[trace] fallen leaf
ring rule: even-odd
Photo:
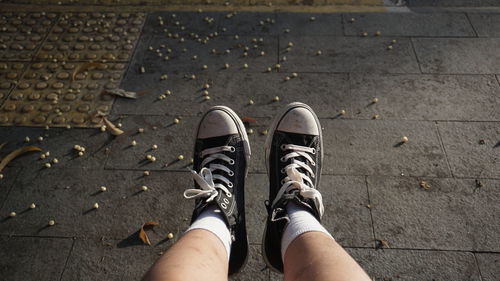
[[[243,123],[247,123],[248,124],[252,123],[256,123],[256,120],[250,117],[242,117],[241,119]]]
[[[118,128],[111,122],[105,117],[103,117],[103,119],[106,125],[106,129],[110,131],[111,134],[116,136],[120,135],[124,133],[124,131]]]
[[[375,249],[390,248],[388,241],[380,239],[376,239],[375,242],[376,242]]]
[[[152,227],[153,227],[159,224],[160,223],[154,222],[148,222],[144,223],[139,232],[139,238],[146,244],[151,245],[151,243],[145,231],[145,228]]]
[[[103,90],[103,94],[115,95],[118,96],[133,99],[137,99],[137,94],[136,92],[126,91],[122,89],[114,89],[112,90]]]
[[[151,221],[152,222],[146,222],[143,226],[143,227],[154,226],[159,225],[159,223]]]
[[[43,150],[38,147],[34,146],[25,146],[11,152],[1,160],[0,165],[0,173],[6,165],[11,161],[17,157],[25,153],[35,151],[41,151]]]
[[[72,81],[74,80],[77,74],[84,72],[88,70],[91,70],[96,68],[100,66],[104,66],[104,64],[100,63],[93,62],[89,62],[82,65],[76,69],[75,70],[72,75]]]
[[[143,228],[141,228],[139,233],[139,237],[141,240],[142,241],[146,244],[151,245],[151,243],[146,233]]]
[[[420,184],[420,187],[426,190],[429,190],[431,187],[431,185],[425,181],[421,180],[423,181],[420,181],[419,186]]]

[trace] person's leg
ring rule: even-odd
[[[219,238],[211,232],[203,229],[195,229],[187,233],[166,252],[151,268],[146,274],[142,280],[144,281],[197,280],[218,281],[227,280],[228,272],[228,259],[225,247]]]
[[[284,281],[297,281],[301,280],[314,281],[372,281],[369,277],[353,258],[334,240],[329,236],[321,232],[306,232],[296,238],[289,246],[285,253],[284,264]]]
[[[195,187],[185,191],[183,196],[187,199],[195,199],[196,201],[191,221],[191,225],[182,238],[173,245],[152,267],[144,276],[143,281],[189,280],[227,280],[228,275],[238,272],[244,265],[248,252],[248,243],[246,231],[244,211],[244,185],[250,153],[248,138],[243,124],[239,117],[230,109],[226,107],[217,106],[210,109],[202,118],[199,124],[195,144],[194,159],[192,175],[194,179]]]
[[[286,281],[299,280],[353,280],[370,281],[369,277],[353,259],[338,245],[330,234],[320,223],[324,211],[323,200],[319,188],[323,155],[322,129],[319,120],[312,109],[303,103],[291,103],[273,121],[266,143],[266,155],[268,172],[270,181],[269,198],[267,202],[268,215],[262,248],[263,256],[268,266],[275,271],[284,272]]]

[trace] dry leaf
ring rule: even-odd
[[[96,68],[100,66],[104,66],[104,64],[100,63],[93,62],[89,62],[82,65],[76,69],[75,70],[72,75],[72,81],[74,80],[77,74],[84,72],[88,70],[91,70]]]
[[[152,222],[146,222],[143,226],[143,227],[154,226],[159,225],[159,223],[151,221]]]
[[[241,118],[242,122],[251,123],[256,123],[256,120],[250,117],[244,116],[246,117],[243,117]]]
[[[122,89],[114,89],[112,90],[103,90],[103,94],[115,95],[117,96],[134,99],[137,99],[137,94],[136,92],[126,91]]]
[[[426,190],[429,190],[431,188],[430,184],[425,181],[421,180],[423,181],[420,181],[419,186],[420,184],[420,187]]]
[[[118,128],[111,122],[105,117],[103,117],[103,119],[106,125],[106,129],[110,131],[111,134],[116,136],[120,135],[124,133],[124,131]]]
[[[6,165],[11,161],[17,157],[25,153],[35,151],[41,151],[43,150],[38,147],[34,146],[27,146],[20,148],[11,152],[4,158],[2,160],[0,163],[0,173]]]
[[[158,223],[156,222],[148,222],[144,223],[139,232],[139,238],[146,244],[151,245],[151,243],[145,231],[145,228],[150,227],[152,227],[158,225]]]
[[[141,228],[139,233],[139,237],[141,240],[142,241],[146,244],[151,245],[151,243],[146,233],[143,228]]]

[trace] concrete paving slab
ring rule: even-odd
[[[0,237],[0,249],[2,253],[2,257],[0,260],[0,272],[3,280],[7,281],[28,280],[36,280],[51,281],[60,277],[64,269],[66,260],[71,250],[73,243],[73,239],[49,238],[17,237]]]
[[[188,173],[167,174],[153,173],[148,177],[144,177],[142,172],[126,171],[113,171],[70,169],[41,171],[35,178],[21,178],[17,181],[2,210],[2,214],[8,214],[13,210],[20,210],[15,218],[8,219],[4,216],[0,222],[0,233],[6,234],[45,236],[86,237],[100,238],[107,237],[124,240],[131,243],[137,242],[137,232],[144,222],[153,221],[160,223],[155,229],[156,233],[151,234],[150,238],[153,244],[164,239],[169,232],[173,233],[177,237],[188,227],[189,221],[194,203],[183,199],[182,191],[192,185],[192,181]],[[27,209],[32,202],[38,205],[36,209]],[[55,220],[55,226],[47,226],[49,220]],[[100,186],[106,186],[107,191],[100,192]],[[142,185],[149,187],[147,191],[142,191]],[[98,203],[100,208],[94,209],[93,204]],[[164,183],[167,177],[170,183]]]
[[[494,38],[413,38],[412,40],[423,73],[437,73],[460,74],[491,74],[500,73],[500,55],[496,50],[500,48],[500,39]]]
[[[313,36],[332,35],[341,36],[344,34],[343,29],[341,15],[340,13],[277,13],[276,16],[277,19],[275,24],[272,29],[274,34],[290,35],[295,36]]]
[[[182,74],[172,74],[166,83],[158,83],[157,74],[135,74],[132,69],[122,84],[122,88],[137,92],[140,97],[136,100],[122,99],[116,100],[113,109],[114,114],[158,114],[191,116],[200,114],[215,105],[225,105],[230,107],[243,117],[273,117],[279,109],[290,102],[299,101],[308,103],[320,117],[336,117],[342,108],[352,112],[362,109],[363,117],[372,115],[364,111],[372,112],[371,108],[366,106],[371,102],[371,95],[358,102],[359,97],[355,97],[349,94],[349,85],[348,76],[344,74],[308,73],[300,73],[297,77],[285,82],[283,78],[292,74],[290,73],[248,73],[244,70],[228,73],[213,73],[197,75],[197,80],[186,80]],[[211,100],[203,101],[203,86],[206,82],[211,87],[207,90]],[[158,97],[169,89],[172,94],[162,101]],[[272,102],[276,95],[280,98],[280,102]],[[361,115],[350,115],[350,118],[357,118]],[[254,105],[248,104],[251,99]]]
[[[377,281],[390,280],[481,280],[481,278],[472,253],[464,252],[431,251],[411,250],[398,250],[386,249],[382,250],[364,249],[346,249],[354,257],[373,279]]]
[[[365,120],[332,120],[321,120],[323,129],[325,160],[322,172],[329,174],[352,175],[392,175],[419,176],[425,175],[442,177],[450,175],[443,150],[440,144],[435,126],[432,122],[409,121]],[[409,142],[401,145],[402,136],[408,136]]]
[[[16,179],[22,171],[22,169],[20,168],[12,167],[8,167],[6,168],[0,172],[0,205],[0,209],[1,209]],[[4,215],[8,215],[9,213],[5,214],[1,214]]]
[[[354,36],[359,36],[366,31],[370,36],[374,36],[377,31],[381,32],[381,36],[413,36],[436,37],[473,37],[475,34],[465,14],[461,13],[425,13],[402,12],[400,13],[369,13],[365,14],[359,13],[351,13],[343,14],[343,22],[345,31],[345,35]]]
[[[156,259],[160,257],[160,253],[168,248],[172,243],[171,241],[153,247],[146,245],[122,245],[120,240],[82,239],[75,240],[74,248],[67,262],[66,268],[60,280],[76,280],[89,281],[103,278],[110,281],[124,280],[140,280]]]
[[[373,245],[373,240],[372,227],[369,208],[367,208],[368,202],[368,196],[364,177],[354,177],[332,176],[326,175],[321,178],[321,183],[320,187],[325,207],[325,213],[322,219],[322,223],[332,234],[338,243],[344,246],[360,247]],[[261,242],[267,216],[267,212],[264,205],[264,201],[268,199],[269,185],[267,175],[259,174],[250,174],[247,179],[246,186],[246,198],[247,227],[249,238],[251,243],[259,243]]]
[[[496,13],[488,14],[469,13],[468,16],[470,19],[473,26],[479,37],[500,37],[500,14]]]
[[[127,169],[150,170],[171,169],[187,171],[187,168],[191,166],[190,160],[192,156],[194,145],[194,138],[199,118],[189,117],[182,118],[178,124],[174,124],[174,117],[158,116],[126,116],[121,119],[125,133],[114,140],[110,149],[106,168],[115,169]],[[150,154],[156,158],[155,162],[148,161],[145,157]],[[151,148],[155,144],[159,147],[155,151]],[[184,160],[178,160],[178,155],[183,155]],[[144,129],[144,133],[138,133],[140,128]],[[131,145],[134,140],[136,142],[136,146]]]
[[[24,155],[12,161],[10,165],[14,166],[23,167],[33,170],[39,170],[44,169],[45,163],[51,162],[54,158],[58,158],[58,163],[52,165],[52,168],[92,168],[96,169],[104,166],[104,163],[107,156],[107,148],[114,137],[107,132],[103,133],[97,129],[73,129],[52,128],[48,130],[39,128],[17,127],[2,127],[0,130],[5,133],[0,135],[0,143],[7,142],[7,144],[1,151],[6,153],[23,146],[33,145],[41,148],[43,153],[49,152],[51,154],[44,159],[39,158],[42,153],[35,152]],[[79,145],[85,148],[84,156],[79,156],[77,151],[73,149],[74,145]],[[28,142],[24,141],[27,136],[31,140]],[[44,139],[41,141],[37,140],[40,136]]]
[[[354,118],[373,118],[374,114],[378,114],[381,119],[437,120],[492,121],[500,120],[500,113],[498,109],[500,105],[499,86],[494,76],[488,75],[372,75],[350,74],[351,95],[341,95],[348,105],[347,109],[350,113],[357,108],[363,109],[359,115],[355,115]],[[377,97],[379,102],[375,104],[370,104],[373,97]],[[360,99],[365,104],[360,104]],[[337,100],[341,101],[340,96]]]
[[[146,23],[142,32],[157,34],[156,35],[172,33],[173,34],[177,33],[184,36],[192,32],[202,36],[208,36],[209,34],[217,31],[222,17],[225,14],[221,12],[193,12],[171,11],[157,11],[148,13]]]
[[[472,179],[435,178],[423,179],[403,177],[368,177],[368,184],[375,230],[375,237],[387,241],[390,247],[395,248],[435,249],[446,250],[481,251],[498,251],[500,247],[500,242],[497,238],[500,230],[500,208],[497,203],[500,198],[500,180],[480,180],[482,187]]]
[[[374,73],[420,73],[416,59],[409,39],[397,37],[387,38],[338,37],[328,36],[314,36],[288,37],[282,36],[279,43],[280,49],[280,58],[286,55],[287,61],[282,64],[282,70],[286,72],[351,72]],[[397,43],[393,45],[392,50],[387,50],[390,44],[392,39],[396,39]],[[291,52],[286,50],[290,41],[293,45]],[[318,50],[322,52],[322,55],[317,55]]]
[[[483,281],[493,281],[497,279],[500,274],[500,254],[490,253],[475,253]]]
[[[499,158],[500,144],[499,133],[500,135],[500,127],[499,123],[493,122],[439,122],[438,127],[451,168],[454,176],[459,177],[486,178],[500,178],[500,162]]]
[[[265,35],[276,34],[276,17],[275,13],[246,12],[227,12],[220,17],[220,23],[218,29],[219,32],[229,35]]]
[[[181,39],[172,39],[163,37],[153,37],[147,49],[137,49],[137,55],[131,63],[130,68],[141,74],[141,67],[144,67],[146,73],[156,73],[158,78],[157,82],[160,82],[160,75],[168,73],[182,73],[191,77],[191,73],[212,72],[222,71],[228,72],[232,72],[243,68],[244,64],[248,64],[247,72],[264,72],[266,68],[274,66],[277,62],[277,38],[268,36],[260,37],[264,40],[259,43],[259,39],[248,36],[241,36],[236,39],[232,36],[220,36],[212,38],[205,44],[190,39],[180,42]],[[248,47],[247,56],[244,56],[244,47]],[[202,68],[204,64],[208,67],[206,69]],[[226,70],[225,64],[229,65]],[[253,42],[254,38],[258,42]],[[211,52],[215,49],[216,53]],[[168,60],[164,59],[168,56]]]

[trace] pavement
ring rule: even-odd
[[[67,118],[62,105],[47,128],[48,119],[40,119],[29,126],[15,125],[32,119],[17,119],[9,126],[0,127],[1,157],[20,147],[33,144],[43,151],[24,155],[14,160],[0,173],[0,280],[139,280],[152,263],[187,230],[193,203],[182,198],[182,191],[193,186],[189,173],[195,127],[202,113],[213,105],[227,105],[249,121],[250,140],[253,153],[246,187],[248,228],[251,252],[247,266],[231,280],[281,280],[282,276],[268,270],[259,253],[265,218],[264,202],[268,188],[263,149],[266,131],[274,114],[288,102],[299,101],[309,104],[318,114],[323,128],[325,155],[321,187],[326,210],[323,223],[336,239],[362,266],[374,280],[500,280],[500,51],[500,13],[459,10],[435,11],[429,8],[427,12],[381,13],[320,13],[182,12],[162,11],[132,14],[141,19],[138,37],[132,40],[130,53],[105,63],[109,68],[87,69],[82,80],[91,85],[99,70],[104,75],[102,87],[112,81],[113,86],[138,93],[138,99],[115,98],[104,100],[109,120],[125,132],[117,137],[98,128],[103,124]],[[57,11],[33,49],[0,50],[4,68],[0,82],[16,81],[1,89],[3,106],[0,114],[29,113],[28,109],[9,111],[8,102],[34,101],[18,93],[36,94],[38,89],[23,90],[23,82],[41,81],[29,73],[34,68],[57,75],[72,58],[72,51],[55,61],[49,54],[58,55],[46,46],[64,17]],[[152,245],[145,245],[137,236],[142,224],[151,221],[160,223],[148,234]],[[75,144],[86,148],[81,157],[74,148]],[[147,154],[156,157],[156,162],[144,161]],[[101,102],[94,102],[89,108],[100,108]],[[81,57],[73,60],[81,64],[88,60]],[[90,86],[89,95],[98,91]]]

